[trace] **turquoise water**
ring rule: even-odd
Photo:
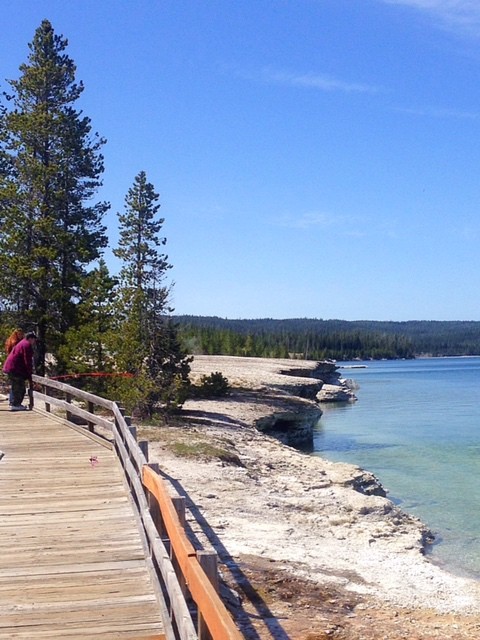
[[[350,462],[374,472],[388,492],[388,496],[404,510],[419,517],[435,534],[436,542],[432,549],[432,558],[449,570],[480,577],[480,357],[470,358],[421,359],[410,361],[369,362],[366,369],[348,369],[342,367],[351,363],[339,363],[341,376],[354,379],[360,386],[356,393],[358,401],[352,404],[322,404],[323,414],[314,434],[314,453],[332,460]]]

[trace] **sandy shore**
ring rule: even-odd
[[[223,591],[246,638],[267,638],[317,640],[324,638],[393,639],[402,638],[480,638],[480,590],[478,582],[446,573],[423,554],[428,531],[419,520],[401,511],[384,496],[362,494],[362,488],[375,486],[376,478],[360,468],[306,455],[256,431],[254,421],[285,405],[292,390],[288,385],[306,382],[280,379],[286,361],[204,357],[194,361],[194,375],[220,370],[234,384],[241,383],[242,390],[225,399],[188,401],[177,422],[168,427],[144,429],[143,436],[150,440],[151,459],[159,462],[174,491],[187,497],[190,536],[201,546],[217,548],[223,577],[230,590]]]

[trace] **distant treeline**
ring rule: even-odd
[[[232,320],[215,317],[189,316],[175,316],[183,345],[188,352],[194,354],[252,356],[258,357],[351,360],[413,358],[420,355],[437,356],[451,356],[480,355],[480,322],[470,321],[408,321],[404,322],[324,320],[318,319],[294,319],[278,320],[272,319]]]

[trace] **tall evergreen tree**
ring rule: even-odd
[[[98,258],[107,241],[101,220],[109,205],[103,202],[91,203],[101,183],[100,177],[103,171],[103,158],[100,152],[104,140],[92,132],[91,121],[73,106],[83,92],[83,84],[75,82],[76,65],[65,52],[68,42],[62,36],[56,35],[49,21],[44,20],[34,34],[27,63],[20,65],[20,79],[8,81],[11,89],[0,115],[0,291],[5,306],[14,311],[19,319],[36,324],[41,341],[50,340],[49,349],[61,342],[61,334],[75,322],[76,299],[88,264]]]
[[[166,244],[166,238],[159,236],[165,219],[156,217],[160,208],[159,197],[152,184],[147,181],[146,173],[142,171],[135,177],[133,186],[129,189],[125,199],[125,212],[118,214],[120,233],[118,248],[113,251],[114,255],[122,260],[122,265],[120,273],[123,295],[127,302],[130,316],[134,315],[139,324],[141,332],[147,332],[149,317],[146,312],[147,307],[154,308],[164,314],[172,310],[168,307],[169,288],[164,284],[165,275],[172,266],[168,263],[168,256],[161,252],[161,247]]]
[[[116,352],[118,367],[127,372],[135,374],[137,385],[137,399],[132,399],[142,411],[151,415],[154,409],[160,404],[164,406],[176,402],[181,385],[187,382],[189,370],[188,359],[180,347],[175,326],[167,316],[173,311],[169,304],[170,288],[165,282],[166,275],[171,268],[166,254],[161,251],[167,239],[159,236],[165,219],[158,217],[159,197],[143,170],[135,177],[133,186],[129,190],[125,199],[125,212],[119,216],[120,237],[118,247],[113,253],[123,261],[120,273],[119,317],[122,317]]]

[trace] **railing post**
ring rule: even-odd
[[[47,385],[43,385],[43,392],[45,396],[49,395],[49,391],[50,391]],[[50,403],[46,402],[45,403],[45,408],[46,412],[50,413],[51,411],[51,407]]]
[[[148,463],[149,459],[149,441],[147,440],[143,440],[138,442],[138,445],[145,458],[147,463]]]
[[[124,407],[122,407],[118,402],[116,403],[119,411],[122,416],[125,416],[126,410]],[[118,431],[119,430],[120,432],[119,422],[118,424],[118,420],[115,416],[115,423]]]
[[[89,413],[94,414],[95,412],[95,405],[92,401],[88,401],[87,405],[87,409]],[[94,423],[89,421],[88,424],[88,430],[93,433],[94,431],[95,425]]]
[[[157,500],[153,494],[149,493],[148,496],[148,501],[150,513],[153,521],[160,536],[162,537],[164,530],[163,520],[161,514],[160,508]],[[155,473],[159,474],[160,469],[158,463],[151,463],[148,465]]]
[[[72,396],[70,393],[66,392],[65,394],[65,398],[66,402],[70,404],[72,401]],[[71,421],[72,413],[67,410],[66,413],[66,417],[67,421]]]
[[[119,438],[124,442],[123,431],[119,425],[119,421],[116,416],[114,420],[116,432]],[[125,415],[126,409],[123,407],[117,402],[115,402],[120,413],[123,417]]]
[[[171,500],[178,516],[179,522],[182,528],[185,528],[186,518],[186,500],[184,496],[172,496]],[[170,554],[173,566],[181,589],[186,600],[188,596],[188,590],[185,578],[179,567],[177,560],[173,555],[173,549],[171,549]]]
[[[134,458],[132,454],[132,448],[130,443],[127,437],[125,437],[124,442],[126,450],[130,460],[134,465],[136,471],[139,476],[141,476],[141,469],[142,468],[138,469]],[[137,429],[135,426],[131,426],[132,420],[131,416],[123,416],[128,429],[136,443],[137,440]],[[129,477],[129,482],[130,488],[132,485],[132,481]]]
[[[196,554],[200,565],[218,594],[219,591],[218,565],[217,554],[214,550],[198,550]],[[200,612],[198,614],[198,640],[212,640],[212,637]]]
[[[186,518],[185,516],[186,512],[186,500],[184,496],[171,496],[171,500],[177,513],[181,525],[184,529]]]

